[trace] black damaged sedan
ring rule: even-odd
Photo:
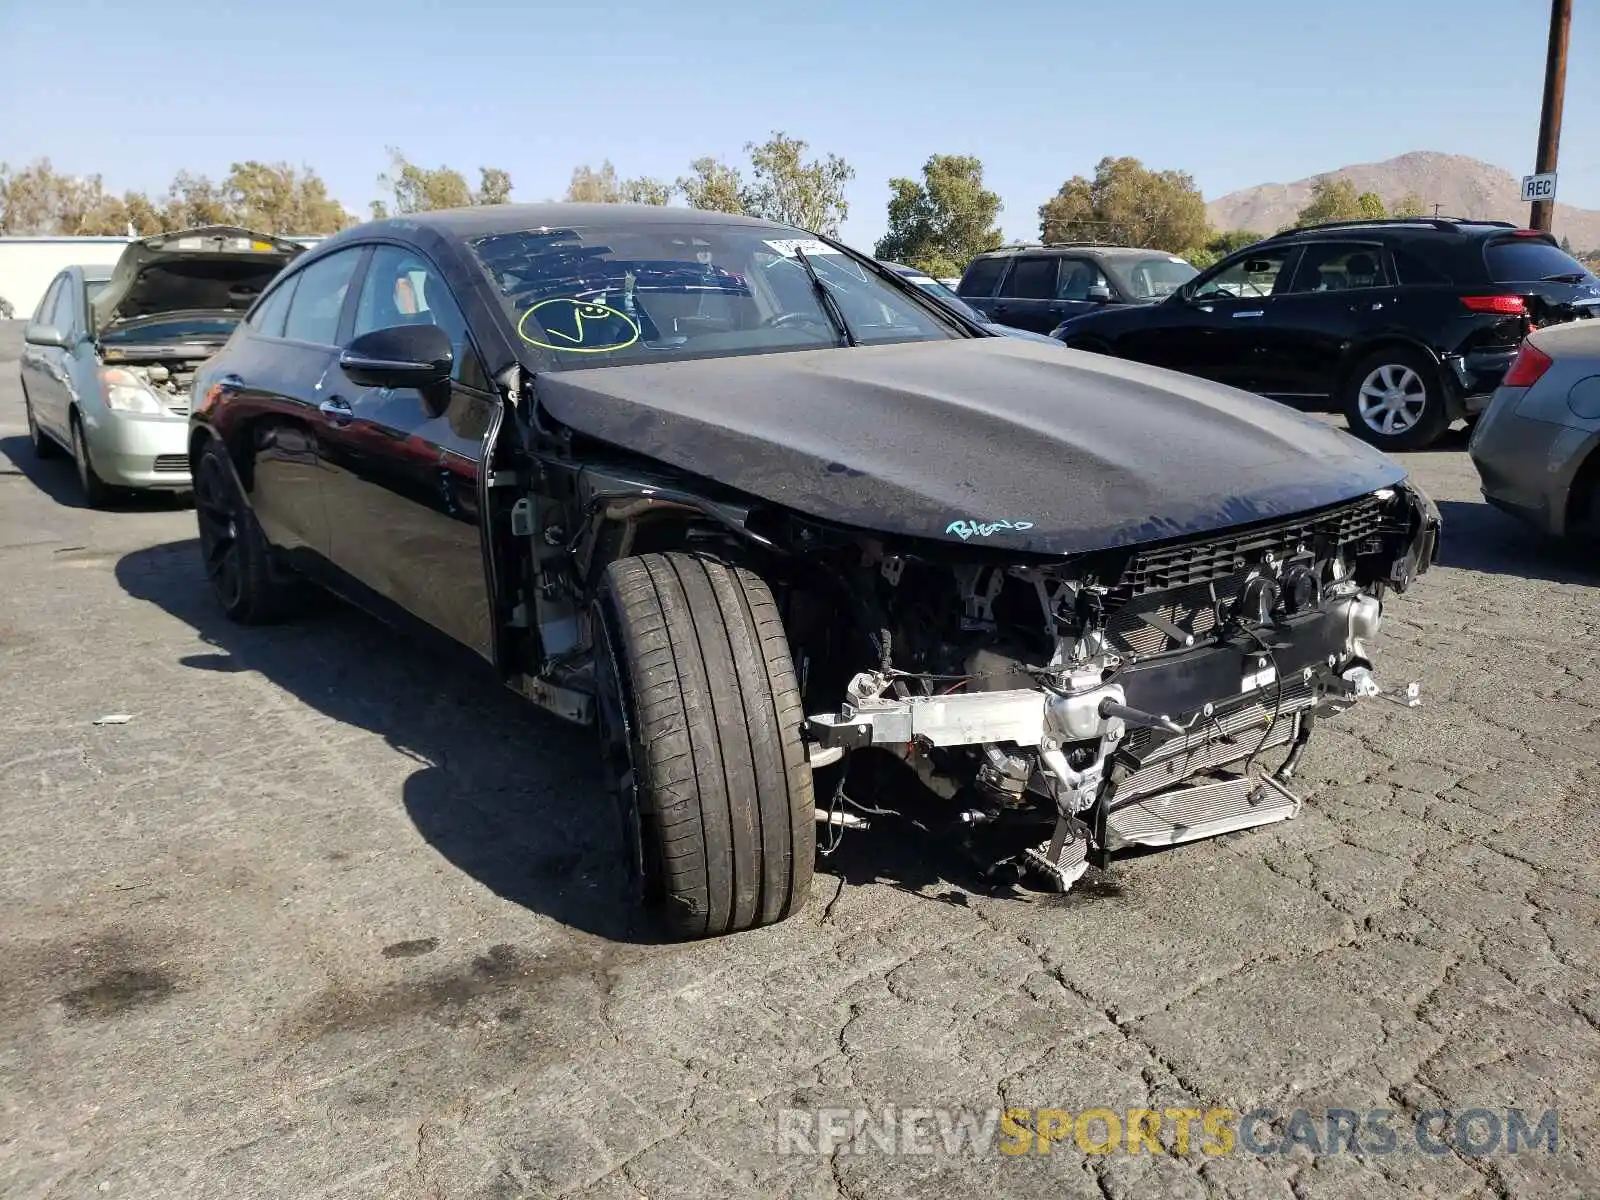
[[[1397,464],[1346,435],[1256,396],[1160,369],[993,335],[934,302],[869,258],[807,232],[740,217],[649,206],[489,206],[369,223],[325,240],[285,269],[195,381],[190,446],[204,564],[222,608],[243,623],[285,618],[314,585],[466,648],[533,703],[595,731],[636,890],[680,937],[713,935],[779,921],[805,902],[821,826],[832,840],[892,807],[976,851],[986,872],[1061,889],[1123,848],[1185,842],[1296,815],[1289,779],[1318,719],[1378,691],[1372,658],[1386,594],[1406,589],[1434,561],[1439,515]],[[871,783],[899,778],[888,804]]]

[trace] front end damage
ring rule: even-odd
[[[1371,652],[1387,593],[1403,591],[1436,560],[1438,512],[1423,493],[1403,483],[1298,517],[1182,540],[1049,562],[1015,563],[928,545],[913,551],[804,529],[809,560],[827,562],[832,601],[812,587],[790,588],[787,618],[803,684],[812,763],[820,769],[844,761],[834,788],[819,792],[818,820],[842,827],[865,825],[870,808],[852,799],[846,785],[854,753],[871,749],[897,756],[936,792],[956,804],[958,829],[1018,824],[1036,831],[988,867],[1002,877],[1028,870],[1059,891],[1122,848],[1180,843],[1294,817],[1301,802],[1287,787],[1318,720],[1380,692]],[[852,660],[825,632],[843,602],[863,632]],[[1392,698],[1418,703],[1414,683]],[[1273,771],[1262,760],[1285,755]]]

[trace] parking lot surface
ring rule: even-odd
[[[1600,576],[1594,558],[1541,542],[1481,505],[1461,437],[1405,460],[1445,515],[1444,563],[1388,609],[1379,680],[1422,683],[1422,708],[1373,701],[1319,727],[1298,783],[1308,802],[1297,821],[1122,862],[1066,897],[989,894],[950,850],[899,826],[854,833],[822,866],[806,909],[780,927],[703,944],[652,945],[620,907],[610,820],[585,738],[340,605],[279,629],[232,628],[207,594],[189,508],[155,498],[96,513],[80,507],[70,463],[34,461],[25,436],[12,323],[0,359],[0,1196],[23,1197],[913,1197],[1226,1196],[1236,1197],[1593,1196],[1600,1192]],[[1392,1110],[1402,1122],[1430,1110],[1559,1111],[1559,1144],[1516,1153],[1341,1151],[1208,1154],[1163,1135],[1167,1152],[1086,1154],[1069,1138],[1047,1154],[778,1153],[781,1110],[890,1105],[1085,1109]]]

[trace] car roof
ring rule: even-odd
[[[535,203],[486,205],[413,213],[357,226],[336,236],[342,240],[383,229],[430,229],[455,240],[538,228],[628,224],[642,226],[658,224],[720,226],[739,226],[787,230],[792,227],[754,217],[689,208],[639,204],[573,203]]]
[[[1029,253],[1038,254],[1084,254],[1092,256],[1111,257],[1151,256],[1178,257],[1170,252],[1153,248],[1111,245],[1088,242],[1061,242],[1057,243],[1021,243],[1003,246],[978,254],[978,258],[1011,256]]]
[[[1262,241],[1338,239],[1356,235],[1380,238],[1411,237],[1418,236],[1437,239],[1479,239],[1523,232],[1520,227],[1509,222],[1443,217],[1366,219],[1323,222],[1314,225],[1284,230]]]

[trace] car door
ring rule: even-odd
[[[1053,315],[1057,304],[1057,284],[1060,259],[1057,255],[1025,254],[1014,258],[990,309],[994,321],[1011,327],[1049,334],[1060,321]]]
[[[25,342],[20,358],[19,371],[36,424],[60,438],[64,436],[57,413],[65,408],[65,383],[60,373],[61,362],[51,356],[56,348]],[[68,277],[63,273],[52,280],[34,313],[30,324],[47,326],[52,324],[57,301]]]
[[[1262,375],[1260,327],[1275,301],[1278,288],[1287,286],[1299,247],[1285,246],[1254,250],[1229,258],[1198,278],[1178,297],[1160,307],[1174,305],[1169,321],[1159,333],[1164,343],[1159,352],[1162,365],[1247,390],[1258,390]]]
[[[352,285],[368,250],[357,245],[317,259],[276,282],[251,311],[242,342],[224,352],[223,373],[212,382],[230,393],[230,406],[239,429],[226,432],[249,442],[251,462],[246,483],[258,519],[269,541],[315,569],[327,562],[330,552],[319,438],[327,418],[323,412],[348,310],[353,306]]]
[[[329,403],[340,397],[348,402],[341,412],[325,410],[320,436],[333,565],[356,582],[492,661],[493,635],[480,522],[479,485],[500,406],[471,338],[461,309],[436,266],[412,247],[377,245],[359,288],[350,337],[402,324],[431,323],[447,331],[455,357],[450,387],[433,400],[412,388],[365,388],[355,385],[336,365],[330,374]]]
[[[1104,295],[1111,295],[1111,285],[1099,265],[1089,258],[1076,256],[1065,256],[1060,259],[1054,306],[1050,309],[1054,322],[1043,332],[1048,332],[1063,321],[1087,312],[1097,311],[1105,305],[1105,300],[1095,298],[1095,289],[1106,289]]]
[[[969,264],[955,290],[958,296],[983,315],[985,320],[993,320],[994,292],[1005,272],[1006,260],[1001,257],[978,257]]]
[[[1368,330],[1386,327],[1398,308],[1399,295],[1384,247],[1373,242],[1312,242],[1305,246],[1288,287],[1273,297],[1264,317],[1257,322],[1259,342],[1257,387],[1264,393],[1289,399],[1324,399],[1333,393],[1347,348],[1362,341]]]

